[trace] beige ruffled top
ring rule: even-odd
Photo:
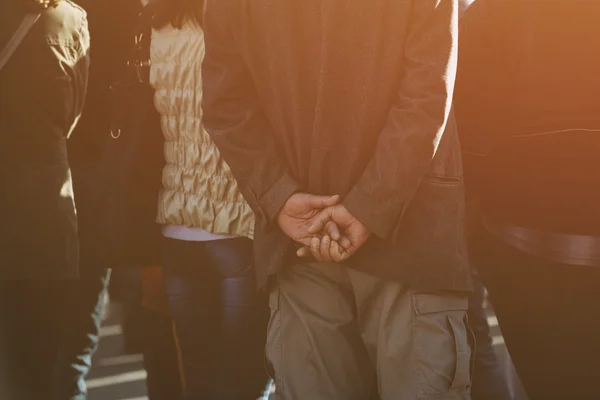
[[[163,172],[163,189],[160,194],[157,222],[167,225],[178,225],[203,229],[214,234],[236,236],[253,237],[254,215],[242,196],[229,168],[202,124],[202,86],[201,65],[205,51],[202,29],[190,20],[180,29],[168,27],[153,32],[151,47],[152,65],[150,75],[151,83],[155,89],[155,104],[161,116],[162,129],[165,137],[165,150],[166,166]]]

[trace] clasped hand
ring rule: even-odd
[[[304,257],[312,256],[319,261],[328,261],[341,262],[352,256],[366,241],[371,234],[369,230],[359,221],[341,204],[339,196],[320,196],[304,193],[296,193],[289,198],[278,216],[278,224],[284,233],[302,246],[297,252],[297,256]]]

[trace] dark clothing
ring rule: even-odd
[[[476,244],[475,259],[488,290],[513,362],[530,400],[587,400],[600,398],[600,387],[598,383],[600,376],[600,342],[598,338],[600,319],[596,317],[597,313],[598,294],[600,290],[600,269],[596,267],[577,266],[553,263],[540,258],[531,256],[504,244],[487,234]]]
[[[99,220],[106,208],[106,194],[103,189],[101,176],[98,172],[99,164],[106,147],[104,142],[110,137],[111,111],[110,85],[122,77],[125,71],[126,61],[132,46],[137,13],[142,9],[138,0],[77,0],[78,4],[85,8],[88,13],[92,52],[87,100],[80,120],[68,145],[70,163],[72,168],[74,191],[77,202],[79,243],[80,247],[80,264],[82,269],[93,268],[99,264],[105,268],[108,264],[104,245],[102,225]]]
[[[65,295],[69,281],[62,280],[50,282],[46,281],[34,280],[35,281],[2,282],[0,293],[0,306],[1,316],[9,346],[2,350],[7,353],[10,367],[0,380],[4,382],[10,382],[13,395],[10,400],[21,400],[54,399],[54,372],[58,359],[61,331],[64,326],[55,318],[65,315],[65,311],[59,308],[64,306]]]
[[[142,353],[144,358],[144,367],[147,373],[146,383],[148,400],[183,400],[183,380],[181,375],[179,355],[173,321],[169,314],[147,307],[144,303],[144,294],[143,272],[141,268],[124,268],[113,270],[109,292],[111,303],[119,303],[122,307],[122,323],[124,346],[124,351],[129,354],[135,354]]]
[[[526,253],[558,263],[596,267],[600,267],[600,236],[567,234],[531,229],[500,222],[493,221],[488,218],[483,218],[483,227],[490,233],[507,244]]]
[[[7,352],[10,370],[0,376],[0,381],[11,382],[14,395],[6,398],[12,400],[86,400],[86,392],[85,379],[91,367],[91,358],[97,347],[99,340],[99,332],[104,305],[104,298],[110,275],[106,270],[90,270],[84,270],[84,275],[77,280],[59,281],[28,281],[4,283],[0,285],[0,328],[10,344],[2,349]]]
[[[149,309],[142,309],[141,314],[141,325],[144,329],[140,333],[141,343],[147,377],[146,383],[149,400],[183,400],[183,381],[181,376],[179,355],[176,340],[173,321],[170,317]]]
[[[55,395],[57,399],[82,400],[87,399],[87,391],[85,380],[92,366],[92,357],[97,350],[100,338],[100,330],[107,291],[110,279],[110,270],[99,268],[90,268],[82,271],[80,278],[69,283],[65,304],[56,304],[53,313],[63,315],[61,320],[57,317],[56,321],[62,321],[58,327],[62,329],[60,338],[58,360],[55,369]]]
[[[75,277],[78,273],[78,249],[76,216],[66,142],[82,110],[87,85],[89,58],[89,37],[85,12],[69,1],[63,1],[56,7],[45,10],[0,74],[0,180],[2,184],[2,195],[0,199],[0,278],[54,278]],[[4,45],[12,35],[25,14],[21,1],[9,0],[0,3],[0,47]]]
[[[474,230],[478,235],[471,248],[475,262],[489,291],[507,346],[522,382],[531,400],[564,399],[584,400],[600,398],[597,381],[600,376],[600,345],[597,340],[598,318],[594,318],[600,279],[600,268],[562,264],[544,259],[544,252],[535,253],[534,246],[553,253],[570,241],[552,244],[552,233],[600,236],[600,216],[597,211],[600,200],[600,160],[597,155],[600,148],[600,81],[596,78],[600,65],[600,57],[594,50],[599,43],[600,3],[586,0],[534,1],[477,0],[465,13],[461,26],[460,60],[455,100],[459,130],[464,151],[466,184],[470,195],[479,200],[487,228],[479,227]]]
[[[56,316],[54,323],[60,322],[58,326],[62,332],[59,338],[59,347],[58,360],[55,367],[55,387],[54,392],[57,399],[82,400],[87,399],[87,391],[85,380],[92,366],[92,357],[98,348],[101,323],[104,310],[105,298],[110,279],[110,270],[99,268],[91,268],[82,271],[80,279],[69,282],[65,304],[56,304],[53,311]],[[57,314],[63,315],[60,318]]]
[[[180,348],[186,400],[207,399],[221,400],[255,399],[261,396],[268,382],[268,377],[264,368],[264,358],[265,334],[268,315],[267,299],[264,293],[257,292],[253,270],[252,253],[252,242],[244,237],[204,242],[191,242],[169,239],[164,240],[163,275]]]
[[[76,0],[88,13],[89,26],[93,58],[90,68],[90,75],[86,105],[72,139],[68,142],[71,162],[74,172],[74,180],[86,179],[90,169],[98,163],[103,153],[105,140],[110,137],[110,85],[122,77],[133,42],[133,38],[137,15],[142,7],[138,0]]]
[[[461,160],[457,135],[450,107],[456,61],[457,2],[453,0],[365,1],[350,0],[318,1],[293,1],[237,0],[208,2],[205,18],[206,56],[204,62],[204,122],[234,174],[245,197],[257,215],[255,246],[258,280],[261,285],[283,265],[292,243],[277,226],[276,218],[282,206],[292,193],[300,191],[316,194],[340,194],[347,209],[374,233],[373,238],[347,264],[380,277],[396,279],[419,288],[466,290],[471,288],[463,232],[463,193]]]
[[[466,12],[461,22],[459,67],[455,99],[457,119],[463,148],[468,191],[480,197],[484,214],[498,222],[552,232],[600,236],[600,215],[597,211],[600,200],[600,102],[598,98],[600,91],[600,54],[594,50],[600,45],[600,2],[584,0],[542,1],[477,0]]]

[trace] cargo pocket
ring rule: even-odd
[[[467,316],[468,301],[467,297],[454,294],[427,294],[419,293],[413,295],[414,316],[413,321],[413,338],[415,354],[415,364],[419,399],[445,399],[450,400],[467,399],[471,382],[471,365],[472,345],[466,320]]]
[[[282,351],[281,328],[280,303],[280,290],[277,285],[270,290],[269,297],[270,316],[267,328],[267,338],[265,350],[265,367],[270,377],[275,383],[276,390],[283,388],[283,381],[277,376],[276,372],[281,371],[282,365]]]

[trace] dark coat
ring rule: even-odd
[[[44,12],[0,74],[0,181],[3,185],[0,200],[0,277],[36,279],[78,277],[78,246],[76,214],[66,142],[78,119],[84,103],[87,85],[89,61],[89,36],[86,15],[83,9],[68,1],[63,1],[59,5]],[[24,16],[21,1],[7,0],[0,3],[0,46],[4,45],[12,35]]]
[[[600,236],[600,156],[600,78],[600,55],[597,50],[600,45],[600,2],[584,0],[532,1],[476,0],[463,17],[460,28],[460,54],[455,99],[456,114],[463,151],[469,196],[479,197],[484,216],[502,223],[545,231]]]
[[[77,4],[84,8],[88,15],[92,54],[86,103],[81,118],[68,144],[69,156],[73,174],[74,190],[77,201],[81,270],[92,267],[106,268],[104,243],[98,239],[98,219],[104,206],[99,186],[98,175],[99,164],[105,149],[106,141],[110,136],[110,112],[111,108],[110,85],[123,76],[129,52],[132,47],[137,15],[142,7],[138,0],[76,0]]]
[[[327,195],[340,194],[348,210],[374,233],[368,243],[348,261],[351,266],[372,274],[404,282],[415,288],[465,290],[471,288],[463,229],[464,206],[460,152],[457,133],[450,108],[457,54],[457,2],[452,0],[361,1],[357,0],[303,1],[232,0],[208,2],[205,17],[206,56],[204,62],[204,122],[240,184],[240,188],[257,215],[255,242],[256,266],[260,283],[285,263],[285,254],[291,252],[291,241],[277,228],[276,217],[288,197],[296,191]]]

